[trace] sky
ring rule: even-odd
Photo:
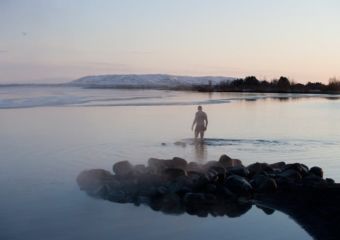
[[[205,76],[210,75],[236,77],[254,75],[260,79],[270,80],[283,75],[297,82],[305,83],[309,81],[327,83],[330,77],[340,76],[340,1],[336,0],[155,0],[60,0],[56,1],[36,0],[0,0],[0,83],[20,83],[37,82],[41,83],[64,82],[88,75],[162,73],[181,75]]]

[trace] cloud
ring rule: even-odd
[[[1,50],[0,48],[0,54],[5,53],[9,52],[6,50]]]

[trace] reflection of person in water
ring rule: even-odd
[[[196,125],[195,130],[195,140],[197,140],[198,136],[199,135],[200,135],[200,139],[202,142],[204,135],[204,131],[206,131],[208,123],[207,113],[206,115],[206,113],[202,111],[202,106],[198,106],[198,111],[196,112],[194,120],[192,126],[192,130],[193,130],[195,125]]]

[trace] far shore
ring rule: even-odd
[[[164,84],[121,84],[117,83],[107,84],[95,83],[81,84],[77,84],[73,82],[63,83],[24,83],[0,84],[0,87],[79,87],[89,89],[127,89],[160,90],[185,91],[206,92],[228,92],[251,93],[275,93],[298,94],[327,94],[329,95],[340,94],[340,81],[335,78],[330,78],[328,85],[320,82],[309,82],[305,84],[297,83],[291,81],[287,78],[282,76],[278,79],[274,79],[269,82],[265,80],[260,81],[254,76],[250,76],[246,77],[227,81],[222,81],[214,85],[210,80],[205,84],[193,84],[191,85],[185,84],[168,85]]]

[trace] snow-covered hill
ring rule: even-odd
[[[180,76],[161,74],[128,74],[126,75],[109,75],[87,76],[71,82],[70,84],[75,86],[92,87],[135,87],[166,88],[186,87],[202,85],[209,85],[211,82],[212,86],[221,82],[233,80],[235,78],[227,77],[205,76],[201,77],[191,76]]]

